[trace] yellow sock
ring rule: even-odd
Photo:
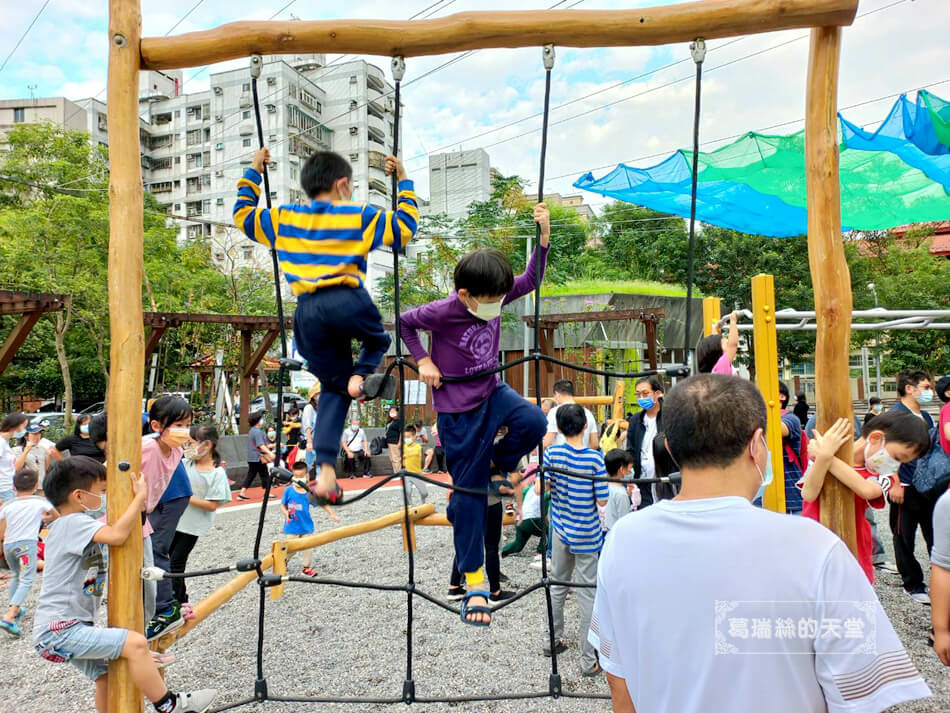
[[[466,584],[468,589],[475,589],[482,588],[485,580],[483,568],[480,568],[474,572],[466,572],[465,574]]]

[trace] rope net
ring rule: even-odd
[[[539,590],[544,594],[551,666],[547,689],[536,691],[432,698],[416,696],[413,672],[413,602],[417,597],[460,617],[460,609],[416,587],[415,563],[408,479],[413,478],[435,486],[485,497],[490,491],[462,487],[402,469],[339,505],[351,505],[371,495],[395,479],[400,482],[403,500],[403,526],[407,535],[407,576],[405,585],[387,585],[338,579],[266,573],[259,555],[270,493],[275,481],[290,482],[291,474],[278,466],[265,481],[252,558],[232,566],[177,574],[161,573],[166,577],[190,578],[232,571],[256,572],[259,591],[256,678],[253,697],[232,702],[213,710],[225,711],[264,701],[310,703],[370,704],[457,703],[556,698],[610,699],[608,694],[577,694],[563,689],[558,665],[551,588],[555,586],[595,588],[595,584],[557,580],[549,577],[547,558],[542,556],[540,580],[491,607],[494,614]],[[268,588],[289,582],[406,593],[406,663],[402,695],[389,697],[270,695],[264,672],[265,612]],[[615,372],[577,365],[542,353],[540,333],[540,267],[536,261],[534,280],[534,336],[530,355],[466,377],[444,377],[443,382],[456,383],[503,372],[528,362],[533,363],[536,404],[541,405],[541,365],[546,362],[594,375],[624,379],[663,374],[675,377],[689,376],[690,370],[688,362],[691,320],[690,301],[687,305],[683,366],[633,372]],[[395,331],[395,358],[385,371],[386,376],[397,370],[401,393],[405,392],[406,370],[417,371],[417,367],[403,356],[401,336],[400,248],[393,248]],[[538,203],[543,201],[552,69],[554,65],[554,47],[550,45],[543,47],[545,82],[538,188]],[[302,364],[287,357],[277,252],[272,249],[277,304],[282,333],[282,354],[278,379],[277,418],[282,423],[283,400],[282,385],[289,371],[302,369]],[[393,155],[398,156],[401,81],[405,70],[403,58],[397,57],[392,60],[394,88]],[[625,483],[620,479],[587,475],[543,465],[540,455],[544,445],[539,443],[538,480],[540,484],[540,500],[544,503],[545,473],[563,474],[595,481]],[[257,82],[260,72],[260,56],[251,60],[252,91],[260,145],[264,146]],[[698,150],[698,134],[702,57],[693,50],[696,67],[696,83],[694,125],[694,157]],[[542,508],[541,548],[546,551],[548,535],[548,513]],[[679,478],[662,477],[637,480],[639,484],[677,483]],[[267,207],[272,207],[266,165],[263,174]],[[397,178],[395,170],[392,177],[392,206],[395,211],[397,200]],[[405,422],[405,400],[400,399],[399,409],[400,421]],[[690,220],[690,263],[695,222]],[[279,454],[282,429],[278,428],[275,449]],[[535,239],[540,241],[541,229],[537,224]],[[687,292],[691,294],[692,276],[691,272]]]

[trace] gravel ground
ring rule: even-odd
[[[290,583],[283,599],[266,604],[265,672],[271,695],[400,697],[405,671],[406,594]],[[414,607],[414,675],[417,697],[434,697],[546,690],[551,662],[539,653],[545,619],[542,593],[536,592],[509,607],[488,630],[464,627],[450,613],[417,598]],[[173,649],[179,662],[168,669],[167,680],[176,691],[205,686],[218,688],[220,705],[254,695],[258,589],[250,585]],[[0,640],[0,713],[93,712],[92,686],[70,667],[47,664],[34,655],[27,635],[22,640]],[[380,531],[315,549],[313,562],[320,575],[399,585],[406,581],[407,563],[398,527]],[[934,692],[934,698],[893,708],[900,713],[950,711],[950,677],[926,644],[930,609],[913,602],[901,591],[898,575],[883,574],[876,588],[903,642]],[[250,553],[258,510],[223,511],[212,533],[199,541],[189,564],[197,568],[232,562]],[[441,597],[446,589],[452,554],[448,528],[417,528],[416,580],[421,590]],[[607,701],[565,699],[454,704],[416,704],[415,710],[437,713],[442,711],[588,713],[609,711]],[[573,647],[558,659],[565,690],[584,694],[608,692],[605,680],[581,678],[576,648],[576,607],[568,600],[565,633]],[[402,503],[397,492],[383,491],[356,505],[337,510],[346,524],[392,512]],[[246,706],[239,710],[282,713],[320,711],[393,711],[392,706],[269,702],[264,706]],[[505,587],[517,590],[537,580],[538,572],[528,566],[533,548],[529,546],[522,555],[503,560],[503,571],[513,580]],[[190,581],[191,600],[195,602],[225,581],[226,575]],[[280,514],[271,511],[265,533],[265,544],[279,536]],[[327,529],[332,523],[321,513],[317,529]],[[23,627],[29,632],[33,619],[28,610]],[[36,672],[32,685],[23,685],[30,671]],[[299,571],[300,561],[291,561],[291,572]],[[32,610],[38,585],[27,605]],[[886,533],[886,512],[880,521]]]

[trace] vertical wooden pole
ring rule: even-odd
[[[109,412],[107,442],[107,489],[108,521],[113,523],[127,507],[132,498],[130,477],[117,467],[121,461],[128,461],[132,472],[138,472],[141,464],[141,442],[139,430],[144,374],[144,330],[141,299],[143,264],[143,195],[140,156],[138,102],[138,73],[140,60],[141,12],[139,0],[109,0],[108,120],[110,127],[110,233],[108,257],[108,291],[110,314],[110,377],[108,394]],[[110,548],[108,580],[108,626],[143,632],[142,581],[140,575],[143,559],[143,538],[136,527],[124,545]],[[108,682],[108,713],[142,713],[144,706],[143,698],[132,683],[128,666],[123,659],[110,662]]]
[[[715,326],[721,318],[721,299],[717,297],[707,297],[703,299],[703,336],[710,336],[716,333]]]
[[[771,454],[774,477],[772,483],[766,488],[762,506],[775,512],[786,513],[785,488],[779,393],[777,338],[775,319],[774,276],[760,273],[752,278],[752,290],[755,368],[756,381],[767,406],[767,421],[766,438]]]
[[[625,403],[624,399],[625,395],[625,380],[618,380],[615,386],[613,399],[612,412],[612,419],[617,420],[622,420],[625,415]]]
[[[817,329],[815,365],[817,427],[823,431],[838,418],[853,418],[849,376],[849,348],[852,301],[850,274],[844,254],[841,231],[839,158],[836,108],[841,32],[840,27],[822,27],[811,30],[806,96],[805,155],[808,216],[808,253],[814,292]],[[857,556],[854,495],[835,478],[827,478],[821,494],[821,521],[844,541]],[[848,441],[837,455],[848,464],[852,463],[852,444]]]
[[[239,370],[240,384],[240,409],[239,432],[245,435],[249,430],[250,398],[250,377],[248,373],[247,368],[251,358],[251,339],[252,333],[249,331],[241,331],[241,362]]]
[[[283,576],[287,575],[288,546],[286,540],[280,540],[272,542],[273,573]],[[284,594],[284,589],[285,585],[282,583],[271,588],[271,600],[275,601],[281,598]]]
[[[657,369],[656,333],[656,322],[652,320],[648,319],[643,322],[645,329],[645,337],[647,344],[647,356],[650,369],[654,370]]]

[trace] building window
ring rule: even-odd
[[[250,83],[243,83],[242,86],[242,91],[250,91]]]
[[[252,143],[252,141],[250,138],[246,138],[242,140],[242,146],[245,147],[250,147]]]
[[[251,260],[253,255],[253,247],[242,247],[243,255],[244,260]]]
[[[251,114],[250,110],[244,110],[242,114],[242,119],[249,119]]]

